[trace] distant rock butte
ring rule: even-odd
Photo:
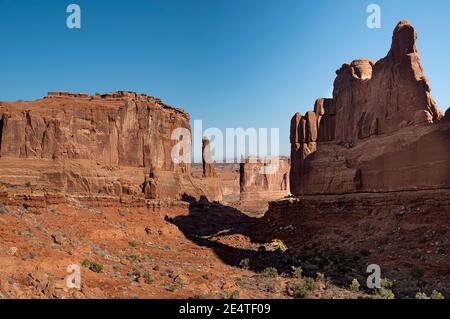
[[[240,165],[240,198],[241,202],[246,202],[266,200],[266,201],[280,199],[290,194],[289,187],[289,170],[290,164],[288,159],[284,158],[253,158],[251,157],[246,159]]]
[[[356,60],[349,64],[344,64],[337,72],[332,99],[318,99],[313,110],[303,115],[296,113],[291,121],[291,191],[294,195],[311,194],[337,194],[357,192],[378,192],[441,188],[450,188],[450,137],[449,110],[444,117],[431,96],[429,83],[423,72],[416,44],[417,35],[415,29],[406,21],[401,21],[394,30],[391,49],[386,57],[376,62],[365,59]]]
[[[27,183],[38,185],[47,191],[53,190],[73,193],[144,196],[148,198],[180,198],[185,194],[196,197],[207,195],[196,185],[190,174],[190,164],[174,164],[171,157],[172,147],[178,142],[171,139],[172,131],[176,128],[185,128],[190,130],[189,114],[180,109],[170,107],[157,98],[130,92],[118,92],[101,95],[76,94],[61,92],[51,92],[43,99],[32,101],[0,102],[0,182],[16,185]]]

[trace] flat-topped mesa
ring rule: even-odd
[[[172,139],[172,134],[175,129],[183,128],[190,131],[189,113],[164,105],[159,99],[131,92],[118,92],[91,97],[86,94],[57,92],[51,92],[46,98],[34,101],[3,102],[0,108],[0,182],[23,184],[30,182],[52,189],[76,193],[110,194],[115,195],[145,193],[148,198],[180,198],[185,193],[192,196],[203,195],[192,182],[189,163],[176,164],[172,159],[172,150],[178,141]],[[149,179],[150,174],[153,182],[150,186]]]
[[[333,99],[317,99],[313,112],[307,112],[303,117],[298,113],[291,119],[291,189],[294,194],[323,193],[342,193],[360,191],[394,190],[406,188],[440,187],[450,184],[449,180],[450,152],[448,143],[441,145],[443,137],[447,137],[448,131],[443,132],[440,124],[445,123],[449,116],[444,117],[431,96],[429,83],[423,72],[416,44],[417,33],[408,21],[401,21],[396,27],[393,34],[391,49],[386,57],[376,62],[365,59],[359,59],[344,65],[336,72],[337,76],[334,82]],[[421,147],[417,143],[425,143],[425,136],[434,136],[436,140],[431,139],[427,147],[427,155],[417,153]],[[371,172],[363,170],[363,162],[367,164],[372,155],[376,169]],[[391,163],[394,157],[403,158],[401,154],[409,158],[403,163]],[[377,145],[378,139],[384,138],[386,144]],[[379,175],[377,180],[371,180],[370,173],[375,179],[375,170]],[[390,145],[389,137],[393,140],[396,135],[398,140]],[[435,165],[425,162],[427,156]],[[414,167],[422,172],[409,172]],[[441,174],[430,172],[441,169]],[[366,149],[357,156],[357,151]],[[419,177],[428,173],[428,178]],[[400,138],[400,134],[408,136]],[[406,169],[409,162],[410,169]]]
[[[88,100],[118,101],[127,101],[125,100],[154,103],[154,106],[175,110],[174,111],[185,114],[186,116],[190,116],[182,108],[178,108],[165,104],[161,99],[151,96],[134,92],[128,91],[119,91],[103,94],[97,93],[92,96],[87,93],[78,93],[62,92],[56,91],[58,92],[48,92],[47,96],[43,99],[65,99]]]
[[[171,150],[175,143],[171,138],[172,131],[177,128],[186,128],[190,130],[189,114],[167,107],[161,107],[160,100],[149,97],[145,99],[135,99],[144,96],[133,93],[117,92],[110,96],[122,96],[121,100],[110,100],[106,98],[99,100],[86,98],[85,94],[58,93],[59,98],[51,98],[27,102],[4,103],[0,109],[0,117],[2,121],[2,135],[0,157],[91,160],[110,166],[149,167],[154,164],[155,169],[173,170],[174,166],[171,156]]]
[[[89,94],[87,93],[76,93],[64,92],[57,91],[53,92],[48,92],[47,96],[43,98],[90,98]]]

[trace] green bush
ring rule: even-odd
[[[325,275],[322,273],[316,273],[316,281],[319,282],[324,282],[325,280]]]
[[[228,297],[230,299],[239,299],[240,293],[238,290],[235,290],[231,292]]]
[[[126,257],[127,260],[133,263],[137,261],[139,259],[137,255],[130,255]]]
[[[146,284],[152,284],[154,280],[151,274],[149,273],[151,272],[145,271],[144,274],[144,279]]]
[[[240,261],[239,266],[240,268],[248,270],[250,267],[250,260],[249,258],[245,258]]]
[[[134,281],[138,282],[141,276],[141,274],[138,269],[134,269],[130,270],[127,274],[127,276],[133,280]]]
[[[393,282],[390,280],[386,278],[381,280],[381,288],[375,290],[375,294],[376,298],[383,299],[395,299],[395,295],[392,290],[391,290],[393,286]]]
[[[431,295],[431,299],[445,299],[442,293],[439,292],[435,290],[434,289]]]
[[[266,267],[261,273],[261,274],[263,277],[272,278],[276,278],[278,275],[278,270],[276,268],[272,267]]]
[[[138,245],[136,241],[131,241],[130,240],[129,245],[134,248],[138,246],[136,245]]]
[[[294,278],[298,278],[298,279],[302,278],[303,269],[299,266],[300,267],[292,267],[291,276]]]
[[[306,278],[300,282],[294,289],[293,293],[295,299],[308,299],[312,297],[313,296],[313,292],[317,289],[317,283],[311,278]]]
[[[415,299],[431,299],[425,294],[427,293],[419,292],[415,295]]]
[[[357,279],[353,279],[349,287],[350,290],[354,292],[359,292],[360,286],[360,285]]]
[[[82,266],[88,268],[92,271],[98,273],[100,273],[103,269],[103,265],[94,261],[93,261],[86,259],[82,261]]]

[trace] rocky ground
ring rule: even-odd
[[[310,278],[301,273],[299,268],[291,269],[289,264],[282,264],[285,248],[282,242],[275,241],[254,243],[249,234],[257,218],[242,214],[239,210],[218,204],[172,203],[172,207],[157,202],[147,206],[119,203],[112,199],[100,201],[88,201],[72,196],[56,197],[51,199],[25,197],[0,205],[0,298],[295,298],[360,298],[366,295],[337,287],[320,274],[315,274]],[[67,275],[67,266],[77,264],[81,266],[81,289],[67,289],[64,280]]]
[[[368,277],[367,266],[375,263],[381,267],[381,277],[390,279],[393,283],[392,289],[398,298],[414,298],[418,292],[426,293],[429,297],[436,290],[448,298],[450,294],[450,271],[448,254],[450,250],[449,224],[450,201],[449,190],[400,192],[388,194],[368,194],[307,196],[286,199],[271,203],[269,210],[259,224],[259,231],[254,231],[255,237],[266,238],[270,235],[282,240],[289,248],[294,259],[299,261],[305,270],[326,273],[337,284],[344,284],[355,278],[361,281]]]

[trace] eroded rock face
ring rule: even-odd
[[[447,110],[443,119],[445,121],[450,122],[450,108],[448,109]]]
[[[213,161],[210,147],[210,143],[208,138],[204,137],[202,140],[202,178],[195,180],[195,185],[204,193],[207,200],[211,202],[213,201],[218,202],[223,201],[223,190],[221,181],[216,173]]]
[[[190,178],[190,163],[174,164],[171,152],[178,140],[171,140],[174,129],[180,128],[190,131],[189,114],[181,110],[166,105],[158,99],[145,95],[128,92],[119,92],[102,95],[75,94],[60,92],[52,92],[44,99],[27,102],[0,103],[0,181],[16,184],[32,182],[47,188],[67,192],[121,195],[126,194],[136,195],[143,194],[148,198],[179,198],[185,193],[193,195],[201,195]]]
[[[176,128],[189,128],[189,115],[181,110],[169,107],[157,99],[143,95],[125,92],[119,92],[108,95],[91,97],[79,94],[59,93],[60,95],[53,93],[41,100],[30,102],[2,103],[0,111],[2,123],[1,157],[56,159],[94,160],[104,165],[115,166],[149,167],[153,165],[156,169],[173,170],[174,165],[170,155],[174,143],[171,139],[171,132]]]
[[[401,21],[394,30],[391,49],[386,57],[376,62],[365,59],[356,60],[349,64],[344,64],[337,72],[332,99],[320,99],[315,103],[314,112],[307,112],[304,117],[297,113],[291,121],[291,189],[293,194],[329,194],[355,192],[379,192],[450,187],[450,128],[448,122],[448,114],[444,117],[431,96],[429,83],[423,71],[416,45],[417,33],[407,21]]]
[[[282,158],[277,159],[271,158],[266,159],[254,158],[247,158],[244,162],[240,164],[240,191],[241,201],[255,201],[263,199],[268,200],[273,200],[282,198],[290,194],[289,184],[289,170],[290,164],[289,160]]]
[[[213,163],[210,146],[210,142],[208,138],[204,137],[202,141],[202,157],[203,173],[203,177],[217,177],[217,175],[214,168]]]

